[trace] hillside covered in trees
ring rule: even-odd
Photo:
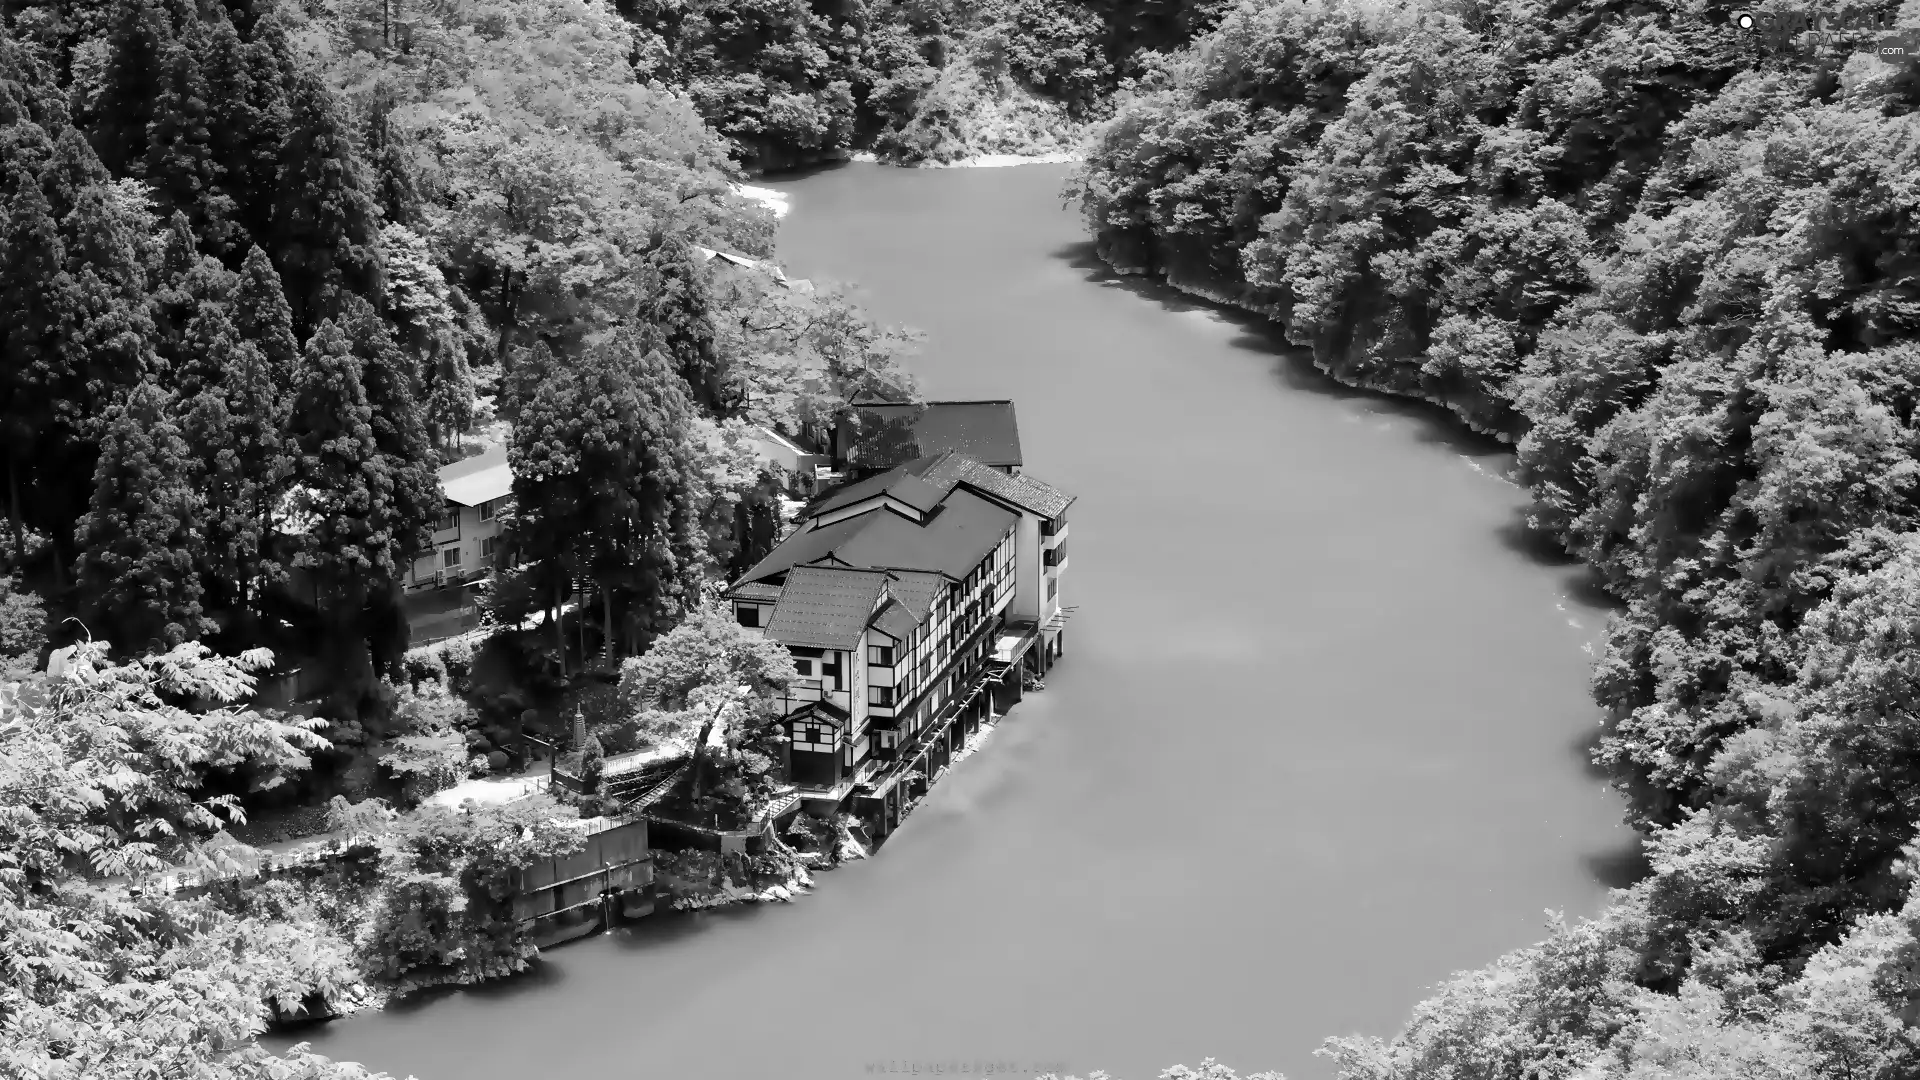
[[[1439,403],[1479,430],[1518,444],[1518,476],[1533,493],[1532,526],[1586,561],[1621,603],[1592,687],[1612,719],[1600,750],[1644,835],[1653,870],[1603,915],[1448,985],[1396,1040],[1338,1039],[1328,1047],[1348,1080],[1439,1077],[1901,1077],[1920,1069],[1920,878],[1920,640],[1920,64],[1879,60],[1876,24],[1920,31],[1920,8],[1862,3],[1853,27],[1773,41],[1728,28],[1729,4],[1247,2],[1186,51],[1160,58],[1116,103],[1074,185],[1103,259],[1263,315],[1336,380]]]
[[[785,167],[861,151],[902,162],[947,161],[972,155],[1073,150],[1088,122],[1105,115],[1115,89],[1141,71],[1150,52],[1181,46],[1210,25],[1224,5],[1218,0],[859,0],[616,0],[639,34],[650,73],[686,89],[702,115],[727,139],[735,159],[752,167]]]
[[[428,821],[413,841],[392,834],[384,870],[330,900],[268,890],[183,899],[130,892],[132,881],[175,862],[219,866],[221,834],[263,797],[314,800],[348,764],[378,763],[405,778],[422,763],[458,779],[473,759],[467,703],[409,693],[402,588],[445,506],[435,470],[484,445],[504,446],[517,477],[504,541],[520,560],[489,602],[498,626],[580,599],[556,656],[637,652],[772,541],[782,483],[749,451],[752,426],[807,431],[860,393],[898,400],[913,388],[895,364],[907,338],[870,324],[833,289],[792,289],[778,276],[709,259],[713,249],[770,257],[773,215],[735,192],[738,165],[686,95],[646,76],[636,32],[608,5],[457,0],[396,15],[395,5],[102,0],[0,5],[0,446],[7,517],[0,549],[0,1003],[0,1074],[45,1077],[335,1075],[318,1059],[279,1060],[245,1046],[268,1000],[291,1006],[383,972],[387,982],[489,978],[523,966],[533,948],[499,916],[509,871],[565,847],[563,835],[516,843],[528,822]],[[272,668],[314,668],[327,695],[303,716],[237,709]],[[525,643],[494,668],[539,668]]]

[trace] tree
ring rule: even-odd
[[[82,1076],[112,1080],[161,1075],[233,1080],[369,1078],[358,1066],[336,1066],[297,1047],[284,1061],[249,1043],[262,1024],[262,1000],[291,973],[287,953],[272,950],[207,901],[131,892],[131,882],[167,868],[176,857],[210,869],[216,856],[207,841],[236,810],[233,797],[202,794],[210,772],[243,768],[259,787],[275,787],[308,765],[308,754],[325,746],[316,721],[279,719],[236,707],[272,658],[261,651],[224,659],[191,642],[156,657],[113,666],[102,642],[87,642],[64,652],[59,673],[40,673],[0,694],[0,802],[9,808],[0,828],[0,951],[10,962],[0,966],[0,1073],[22,1076]],[[168,701],[208,702],[212,708],[191,711]]]
[[[425,421],[435,446],[445,446],[452,436],[467,429],[473,423],[475,386],[464,343],[456,327],[449,301],[449,290],[443,274],[433,262],[426,241],[410,229],[395,223],[382,228],[381,239],[388,286],[388,309],[403,347],[414,359],[423,376]]]
[[[551,366],[522,360],[524,379],[513,388],[516,419],[510,457],[515,475],[515,514],[511,541],[552,589],[563,590],[575,574],[590,576],[600,586],[605,648],[611,654],[616,639],[614,608],[624,600],[630,625],[647,632],[695,592],[705,567],[688,442],[689,408],[681,381],[660,354],[639,354],[637,341],[624,333],[594,344],[580,360]]]
[[[365,297],[377,295],[380,285],[377,245],[377,213],[348,129],[331,94],[314,73],[294,74],[288,94],[288,131],[279,153],[280,174],[270,227],[271,249],[280,273],[296,330],[308,330],[342,311],[342,291]]]
[[[152,118],[147,135],[146,159],[142,173],[156,191],[163,205],[187,214],[196,231],[214,251],[227,251],[238,239],[234,200],[228,195],[213,124],[212,91],[202,65],[215,41],[198,18],[188,21],[179,37],[164,51],[159,92],[152,106]]]
[[[77,526],[77,541],[83,554],[79,569],[85,609],[107,636],[136,651],[171,647],[204,632],[202,601],[203,589],[195,570],[205,556],[201,522],[206,502],[204,494],[195,488],[191,452],[171,414],[171,398],[153,383],[141,383],[115,412],[101,450],[90,511]]]
[[[47,615],[41,599],[33,592],[22,589],[15,578],[0,577],[0,680],[15,680],[37,668],[40,654],[47,641]]]
[[[144,176],[150,148],[149,130],[154,121],[167,79],[174,28],[165,11],[151,0],[118,0],[112,10],[107,66],[88,116],[91,141],[107,169],[116,176]]]
[[[0,435],[5,438],[9,515],[16,565],[25,564],[21,473],[32,469],[52,439],[53,394],[66,349],[60,321],[72,303],[71,284],[65,274],[65,249],[37,178],[19,168],[12,169],[8,186],[14,190],[0,242],[8,256],[0,262],[0,357],[5,405],[0,417]]]
[[[649,252],[644,265],[641,316],[646,322],[645,347],[663,352],[685,382],[694,404],[711,416],[727,412],[732,394],[722,356],[717,352],[708,269],[683,237],[667,236]]]
[[[302,528],[294,564],[310,576],[331,670],[335,673],[334,707],[349,716],[358,716],[362,698],[375,683],[375,666],[364,617],[374,591],[398,579],[404,567],[395,559],[401,550],[393,501],[393,478],[374,438],[373,415],[362,380],[362,366],[346,333],[330,320],[324,320],[307,344],[295,384],[290,430],[297,457],[294,514]]]
[[[688,743],[694,760],[691,788],[696,805],[707,793],[710,743],[718,726],[725,742],[734,747],[747,747],[764,738],[780,715],[780,702],[798,676],[790,651],[762,635],[746,633],[718,604],[699,607],[640,656],[622,663],[618,693],[623,710],[640,720],[645,731],[653,737]]]

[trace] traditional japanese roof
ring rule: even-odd
[[[742,578],[742,582],[766,581],[793,568],[833,558],[846,567],[931,572],[957,580],[972,572],[1017,521],[1017,515],[962,487],[950,491],[923,521],[914,521],[900,514],[876,509],[840,521],[805,527],[786,539]]]
[[[850,718],[850,714],[829,700],[821,699],[809,702],[788,715],[785,719],[788,723],[812,720],[836,726],[842,725]]]
[[[875,460],[870,456],[856,464],[882,468],[898,465],[914,455],[931,455],[946,451],[960,452],[988,466],[1017,467],[1023,463],[1014,404],[1009,400],[932,402],[921,404],[875,404],[854,406],[858,424],[852,415],[841,419],[842,438],[851,443],[857,441],[861,428],[874,421],[910,421],[914,449],[894,453],[894,460]]]
[[[777,600],[781,592],[780,587],[760,582],[748,582],[730,590],[729,595],[734,599],[746,601]]]
[[[899,602],[890,599],[881,610],[871,621],[871,626],[898,640],[906,640],[925,617],[918,618]]]
[[[1076,498],[1026,474],[1009,475],[958,453],[945,453],[911,463],[903,467],[934,486],[949,490],[957,484],[965,484],[1043,518],[1058,518]]]
[[[765,629],[768,636],[786,644],[846,650],[856,648],[880,598],[888,576],[883,573],[822,566],[798,566],[789,573]]]
[[[946,583],[941,575],[934,573],[910,572],[894,572],[888,581],[888,590],[891,596],[907,610],[917,623],[924,620],[930,615],[934,600]]]
[[[895,469],[833,491],[806,512],[809,517],[825,514],[880,495],[891,497],[923,514],[940,504],[948,489],[932,485],[905,469]]]
[[[489,449],[481,455],[455,462],[438,470],[440,484],[448,501],[465,506],[475,506],[510,495],[514,479],[504,446]]]

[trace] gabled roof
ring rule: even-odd
[[[1058,518],[1076,498],[1026,474],[1011,475],[989,467],[957,453],[946,453],[911,463],[903,467],[934,486],[950,489],[957,484],[965,484],[1043,518]]]
[[[872,620],[870,625],[897,640],[904,640],[911,636],[912,632],[924,619],[915,617],[910,611],[896,600],[889,600],[881,610]]]
[[[765,629],[768,636],[786,644],[846,650],[856,648],[882,594],[888,576],[878,572],[819,566],[801,566],[791,569]]]
[[[476,506],[508,495],[512,492],[513,478],[506,447],[492,447],[480,455],[455,462],[438,470],[440,484],[448,501],[465,506]]]
[[[777,600],[781,591],[778,586],[757,582],[749,582],[736,587],[728,593],[734,599],[746,601]]]
[[[829,524],[805,527],[787,538],[741,579],[743,583],[767,580],[802,564],[817,563],[830,557],[849,567],[931,572],[957,580],[965,577],[988,555],[1018,519],[1018,515],[963,488],[955,488],[940,503],[938,512],[919,523],[892,512],[867,513]]]
[[[809,517],[824,514],[884,495],[898,500],[923,514],[939,504],[948,489],[930,484],[907,469],[895,469],[831,492],[806,512]]]
[[[918,623],[929,617],[935,599],[945,584],[945,580],[940,574],[908,571],[896,571],[889,577],[888,592]]]
[[[1009,400],[933,402],[918,404],[875,404],[854,406],[862,429],[874,422],[910,421],[913,447],[904,449],[877,448],[881,454],[891,453],[892,460],[871,460],[875,448],[868,447],[869,458],[857,464],[887,469],[917,455],[931,455],[946,451],[960,452],[988,466],[1017,467],[1023,462],[1014,403]],[[842,420],[845,437],[851,440],[859,433],[848,416]]]

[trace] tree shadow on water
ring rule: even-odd
[[[1587,854],[1581,858],[1588,872],[1596,882],[1610,889],[1627,888],[1649,876],[1652,869],[1640,837],[1636,832],[1627,845],[1612,850]]]
[[[768,170],[750,179],[748,183],[797,181],[846,168],[854,163],[843,160],[827,160]]]

